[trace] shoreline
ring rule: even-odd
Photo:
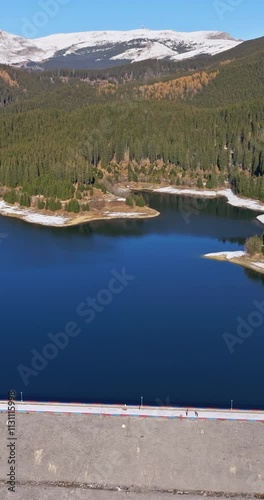
[[[64,227],[71,227],[80,225],[95,221],[122,219],[138,220],[157,217],[161,214],[155,210],[145,206],[137,210],[125,205],[115,210],[112,208],[106,206],[104,210],[96,212],[91,210],[85,214],[80,213],[75,215],[68,213],[56,213],[49,212],[44,213],[40,210],[29,208],[19,207],[15,205],[11,205],[3,201],[0,201],[0,216],[15,218],[31,224],[35,224],[40,226],[61,228]]]
[[[116,209],[106,205],[104,210],[98,211],[92,210],[86,214],[76,214],[61,212],[45,212],[36,209],[20,207],[16,205],[11,205],[0,199],[0,216],[16,218],[25,222],[48,227],[68,227],[80,225],[95,221],[123,219],[145,219],[157,217],[161,214],[158,211],[146,206],[137,210],[124,204]],[[119,185],[120,189],[130,191],[172,195],[204,198],[205,199],[226,198],[228,204],[232,206],[251,210],[260,213],[257,217],[258,221],[264,224],[264,204],[258,200],[247,198],[241,198],[234,194],[230,188],[216,190],[183,188],[178,188],[171,186],[146,185],[137,183],[129,183],[125,189],[124,185]],[[117,197],[115,201],[121,201]]]
[[[168,194],[182,196],[199,197],[203,198],[214,199],[219,197],[223,197],[227,199],[227,203],[232,206],[240,208],[245,208],[257,212],[263,212],[263,215],[259,215],[257,218],[260,222],[264,223],[264,202],[259,201],[252,198],[246,198],[240,197],[234,194],[230,188],[224,188],[215,190],[203,189],[181,188],[177,188],[172,186],[158,187],[151,185],[147,187],[143,186],[140,188],[134,185],[133,186],[129,186],[131,190],[136,191],[144,192],[148,193],[148,192],[160,194]]]
[[[229,262],[243,267],[259,273],[264,275],[264,260],[262,263],[259,259],[255,260],[249,257],[246,253],[242,251],[238,251],[230,252],[222,251],[224,252],[219,252],[207,254],[203,255],[203,258],[225,262]]]

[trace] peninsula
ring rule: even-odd
[[[203,256],[206,258],[222,261],[225,261],[240,265],[246,268],[250,269],[259,273],[264,274],[264,252],[263,237],[257,236],[257,235],[247,239],[245,245],[245,251],[226,251],[207,254]]]

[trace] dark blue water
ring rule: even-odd
[[[263,370],[264,336],[263,326],[255,329],[250,337],[242,344],[236,345],[234,353],[230,353],[223,339],[224,332],[236,335],[239,315],[246,320],[255,307],[252,302],[264,300],[263,277],[232,264],[201,259],[202,254],[215,251],[241,249],[247,236],[262,232],[263,226],[256,221],[254,212],[227,206],[224,200],[214,200],[198,205],[193,201],[166,195],[152,195],[148,200],[151,205],[162,212],[159,218],[144,221],[113,221],[89,224],[76,228],[52,229],[35,226],[10,218],[0,217],[0,233],[9,235],[0,240],[1,311],[0,364],[0,397],[5,399],[8,390],[22,391],[24,399],[138,404],[142,395],[146,404],[164,404],[230,407],[231,398],[237,408],[264,408],[264,379]],[[63,350],[55,347],[45,348],[50,341],[48,335],[64,332],[66,327],[77,334]],[[124,268],[132,279],[121,283],[109,281]],[[43,350],[55,359],[47,360],[40,358],[37,366],[32,364],[34,350],[41,354]],[[98,297],[106,304],[89,306],[84,301]],[[119,293],[111,294],[112,284]]]

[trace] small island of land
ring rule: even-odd
[[[220,261],[225,261],[240,265],[246,268],[250,269],[259,273],[264,274],[264,252],[263,237],[256,235],[246,240],[245,251],[226,251],[206,254],[204,257],[207,258]]]

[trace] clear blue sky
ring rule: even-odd
[[[31,37],[39,37],[55,33],[66,32],[96,30],[124,30],[140,28],[144,26],[151,29],[174,29],[178,31],[209,30],[227,31],[237,38],[249,39],[264,35],[264,0],[142,0],[33,0],[6,0],[1,6],[0,29],[16,34],[23,35],[27,33],[32,33]],[[56,5],[52,15],[44,14],[49,4]],[[33,23],[34,29],[32,27],[25,31],[25,26],[27,22]]]

